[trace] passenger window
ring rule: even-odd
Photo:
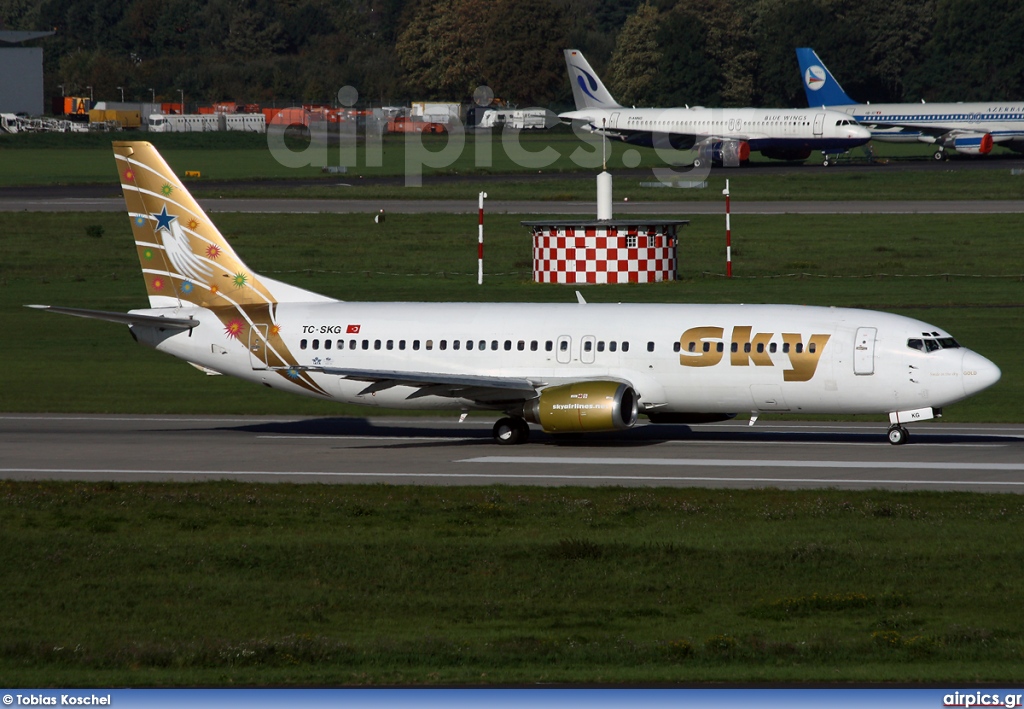
[[[336,349],[340,350],[344,350],[345,341],[343,340],[338,340],[336,344]]]
[[[798,342],[795,346],[795,352],[800,355],[803,351],[803,344],[802,342]]]
[[[737,353],[738,351],[738,343],[736,342],[732,342],[730,347],[730,351],[733,353]]]
[[[563,352],[568,350],[568,340],[564,340],[559,343],[559,347],[560,351],[564,351]]]
[[[678,353],[681,351],[681,347],[680,342],[677,341],[673,343],[673,352]]]
[[[491,343],[491,350],[494,351],[498,350],[499,344],[497,340],[492,340]]]
[[[538,342],[536,341],[531,341],[530,346],[530,350],[533,351],[537,351],[538,349]]]
[[[406,348],[406,341],[404,340],[400,340],[399,343],[399,350],[405,350]]]
[[[433,348],[433,341],[428,339],[425,343],[425,349],[428,350],[432,350]]]
[[[647,351],[650,352],[654,352],[655,348],[655,344],[652,340],[647,343]]]
[[[788,354],[790,351],[790,343],[786,342],[783,345],[782,352]]]
[[[300,341],[300,349],[303,350],[307,349],[308,343],[307,339],[303,339],[301,340]]]
[[[750,353],[751,351],[751,343],[747,342],[748,343],[744,343],[744,353]]]
[[[504,342],[504,350],[509,351],[512,349],[512,343],[509,339]]]
[[[609,351],[614,353],[617,349],[617,342],[613,341],[609,342]]]
[[[621,348],[623,352],[628,352],[629,348],[629,343],[627,342],[623,342]]]
[[[716,345],[716,351],[720,353],[724,351],[724,343],[720,342],[719,341]]]
[[[588,340],[583,343],[583,348],[585,352],[590,352],[592,349],[592,342]]]
[[[758,343],[756,349],[757,353],[763,353],[765,348],[763,343]]]
[[[332,341],[330,340],[325,340],[324,343],[324,349],[329,350],[331,349],[332,345]]]
[[[597,344],[597,351],[602,353],[605,349],[605,342],[603,341],[598,341]]]
[[[773,342],[769,344],[769,352],[774,354],[777,350],[777,343]]]
[[[389,350],[393,350],[394,346],[394,341],[389,339],[386,343],[386,349]]]
[[[375,340],[374,343],[374,350],[380,350],[382,345],[382,344],[381,340]]]
[[[553,345],[552,341],[546,341],[545,344],[545,351],[549,352],[553,350]]]
[[[709,352],[710,350],[710,343],[706,341],[704,342],[703,343],[703,348],[702,348],[704,352]]]
[[[520,340],[517,344],[517,350],[520,351],[524,351],[525,349],[525,341]]]
[[[447,349],[447,340],[442,339],[439,343],[439,349],[443,351]]]
[[[459,350],[462,343],[458,340],[454,340],[456,341],[453,341],[452,346],[453,350]]]
[[[320,342],[317,338],[312,341],[312,349],[314,350],[318,350],[319,348]]]
[[[419,350],[420,348],[420,341],[418,340],[413,340],[412,345],[412,349],[415,350]]]
[[[695,342],[692,341],[688,343],[688,347],[687,351],[692,353],[696,351],[695,346]]]
[[[362,349],[364,350],[368,350],[369,348],[369,340],[364,339],[362,342]]]
[[[482,351],[482,350],[486,350],[486,341],[482,340],[480,340],[478,344],[478,349]]]
[[[472,340],[468,340],[466,344],[466,349],[469,350],[473,350],[474,346],[474,342]]]
[[[349,341],[349,349],[353,350],[357,349],[357,341],[353,339]]]
[[[816,345],[814,342],[810,342],[808,346],[808,352],[811,353],[815,353],[816,351]]]

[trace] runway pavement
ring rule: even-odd
[[[499,446],[490,439],[491,419],[479,418],[459,424],[455,418],[313,418],[57,415],[0,414],[0,479],[67,480],[194,480],[228,479],[270,482],[454,485],[508,484],[549,486],[570,485],[663,486],[953,490],[1024,493],[1024,424],[921,424],[911,428],[912,443],[897,447],[887,444],[884,420],[853,423],[763,422],[751,429],[743,422],[695,426],[644,426],[625,432],[558,441],[535,430],[526,446]]]
[[[969,214],[1024,213],[1024,200],[832,201],[751,201],[733,200],[731,207],[732,214]],[[386,213],[405,214],[436,213],[477,214],[478,200],[424,200],[370,199],[337,200],[331,199],[225,199],[199,199],[203,208],[209,212],[276,213],[358,213],[375,214],[382,208]],[[0,211],[63,212],[122,212],[125,208],[123,198],[0,197]],[[614,205],[616,216],[721,214],[725,208],[721,202],[676,201],[636,202],[617,201]],[[583,201],[515,201],[491,200],[486,203],[486,212],[531,215],[596,214],[596,203]]]

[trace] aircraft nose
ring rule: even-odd
[[[871,138],[871,134],[869,130],[862,126],[858,124],[851,127],[851,137],[861,139],[867,140]]]
[[[998,366],[986,358],[971,350],[965,350],[962,361],[962,379],[965,396],[971,396],[995,384],[1001,377],[1001,372]]]

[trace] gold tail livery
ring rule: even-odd
[[[137,342],[187,361],[207,373],[231,375],[282,390],[330,400],[381,407],[503,412],[493,429],[497,443],[524,443],[532,422],[550,433],[628,429],[644,414],[652,423],[692,423],[727,419],[739,412],[760,413],[889,415],[889,442],[900,445],[909,439],[904,423],[932,419],[941,409],[993,385],[1000,377],[1000,368],[932,324],[888,313],[855,309],[790,305],[588,304],[450,303],[374,303],[338,301],[262,276],[246,265],[151,144],[143,142],[114,142],[114,153],[150,306],[125,313],[36,305],[30,307],[126,324]]]

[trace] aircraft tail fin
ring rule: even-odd
[[[615,100],[596,74],[580,51],[572,49],[567,49],[563,51],[568,70],[575,103],[577,111],[593,108],[611,108],[622,107]]]
[[[810,107],[823,106],[851,105],[858,103],[848,96],[812,48],[798,48],[796,51],[808,104]]]
[[[220,306],[266,305],[288,300],[331,300],[324,297],[259,276],[244,263],[152,144],[140,141],[114,141],[113,151],[151,307],[178,307],[186,303],[213,308]]]

